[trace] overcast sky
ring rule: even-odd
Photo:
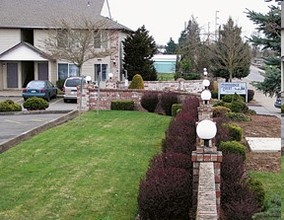
[[[185,23],[189,21],[192,15],[195,17],[201,29],[201,33],[205,34],[209,32],[214,33],[215,29],[216,12],[217,10],[217,23],[221,25],[225,24],[230,16],[239,27],[242,27],[243,36],[250,36],[255,29],[256,26],[245,15],[246,8],[259,12],[268,12],[269,10],[268,6],[273,3],[267,3],[263,0],[239,0],[235,1],[221,0],[208,1],[180,0],[173,1],[167,0],[108,0],[112,18],[119,23],[135,31],[144,24],[145,27],[158,45],[166,45],[171,36],[177,44],[181,31],[184,30]],[[101,15],[108,16],[109,15],[106,7],[105,6]]]

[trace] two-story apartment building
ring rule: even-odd
[[[87,19],[91,22],[103,21],[103,25],[100,29],[104,29],[104,33],[111,32],[112,36],[108,41],[98,45],[96,49],[99,50],[103,47],[113,52],[106,56],[92,58],[83,64],[81,74],[87,76],[91,76],[92,81],[97,81],[100,73],[102,81],[107,80],[109,73],[113,73],[113,78],[119,81],[123,78],[122,63],[123,48],[121,43],[132,30],[108,18],[101,16],[101,13],[105,0],[36,0],[1,0],[0,7],[0,90],[13,89],[21,89],[30,81],[36,79],[47,79],[54,83],[58,80],[78,74],[78,67],[69,61],[56,59],[50,56],[48,51],[44,49],[44,42],[49,36],[47,30],[54,26],[54,22],[63,20],[71,23],[74,18],[78,19],[82,18]]]

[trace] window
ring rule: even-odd
[[[66,78],[74,76],[78,76],[79,74],[79,68],[74,64],[58,64],[58,80],[65,80]]]
[[[68,38],[67,31],[65,30],[59,30],[57,33],[57,43],[58,47],[62,48],[66,48],[68,44]]]
[[[95,78],[94,76],[95,81],[106,81],[107,77],[107,64],[95,64]],[[102,75],[101,76],[101,77],[98,76]]]
[[[95,31],[94,34],[94,47],[97,48],[105,49],[108,48],[108,33],[105,31]]]

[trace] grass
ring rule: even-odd
[[[161,81],[175,81],[174,76],[176,74],[172,73],[160,73],[156,74],[158,75],[158,80]]]
[[[284,187],[283,189],[284,181],[284,171],[283,173],[284,165],[284,157],[282,157],[281,164],[281,172],[279,173],[265,172],[255,172],[257,171],[250,172],[250,176],[251,176],[257,179],[263,183],[264,189],[266,193],[266,197],[265,198],[267,206],[268,210],[269,209],[274,207],[270,207],[272,201],[276,198],[281,199],[281,201],[284,201]],[[281,219],[284,219],[284,207],[282,204],[281,209]]]
[[[124,220],[134,219],[137,213],[137,196],[140,179],[145,173],[148,167],[149,160],[160,151],[160,144],[171,118],[151,113],[128,111],[100,111],[100,113],[88,112],[82,115],[81,119],[77,118],[63,125],[53,128],[34,137],[22,143],[0,155],[0,187],[1,191],[0,202],[0,219],[4,220],[25,219],[85,219],[108,220]]]

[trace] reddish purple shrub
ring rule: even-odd
[[[233,195],[230,200],[225,203],[221,201],[221,208],[223,211],[223,215],[222,219],[226,219],[230,220],[232,219],[237,220],[252,219],[252,216],[256,213],[261,211],[261,207],[258,205],[256,195],[252,192],[245,186],[240,185],[238,189],[238,193],[234,193],[234,197]]]
[[[221,141],[229,141],[230,139],[229,131],[228,127],[224,126],[223,125],[223,124],[228,122],[228,119],[226,118],[220,117],[216,117],[218,118],[214,118],[215,123],[216,121],[217,131],[214,142],[217,147],[220,145]]]
[[[155,156],[152,160],[150,164],[151,169],[156,169],[161,168],[165,169],[170,168],[177,168],[184,169],[190,172],[191,174],[192,164],[191,157],[187,155],[178,153],[168,152],[166,153],[162,153]]]
[[[252,215],[261,210],[261,206],[260,206],[258,201],[257,194],[249,189],[246,179],[244,175],[244,161],[241,155],[231,153],[223,154],[223,161],[221,167],[221,197],[222,219],[237,219],[235,220],[251,219]]]
[[[159,101],[158,94],[159,93],[153,92],[147,92],[141,97],[141,101],[140,102],[142,107],[148,111],[149,112],[154,112]]]
[[[191,155],[191,152],[196,149],[196,118],[194,115],[181,111],[170,123],[169,127],[166,134],[165,143],[165,147],[164,152],[170,152],[181,153],[189,155]]]
[[[171,116],[171,109],[172,105],[178,103],[178,97],[176,93],[172,92],[166,92],[162,93],[162,94],[160,98],[160,102],[161,106],[165,112],[165,114]]]
[[[189,219],[189,210],[191,206],[191,180],[189,172],[183,169],[175,168],[171,168],[165,169],[161,168],[157,168],[148,170],[145,179],[140,182],[140,186],[138,196],[138,208],[140,219],[145,220],[151,219],[152,220],[174,220],[185,220]]]
[[[198,97],[194,96],[188,96],[184,101],[182,107],[182,111],[185,112],[189,113],[189,114],[193,115],[194,118],[195,116],[197,121],[198,119],[198,108],[200,104],[200,101]]]

